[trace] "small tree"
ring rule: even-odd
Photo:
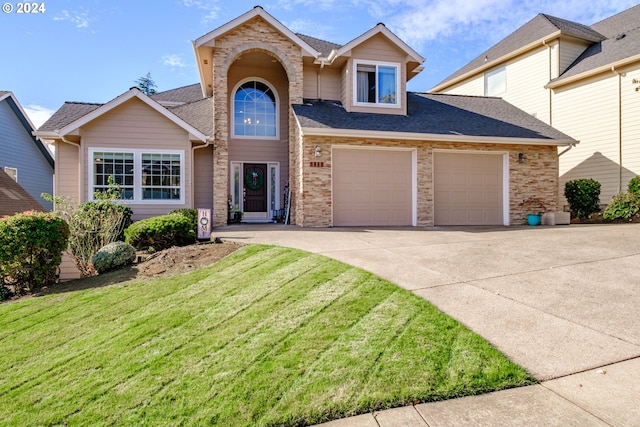
[[[151,76],[151,72],[148,72],[145,77],[141,77],[135,81],[138,87],[144,94],[148,95],[152,95],[156,93],[157,86]]]

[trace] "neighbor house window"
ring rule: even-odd
[[[488,72],[485,75],[485,96],[496,96],[505,92],[506,92],[506,67],[501,67]]]
[[[18,172],[17,168],[16,168],[5,166],[3,171],[15,181],[17,182],[18,180]]]
[[[359,62],[355,62],[355,84],[354,84],[356,104],[365,104],[389,106],[395,106],[399,105],[399,94],[400,90],[399,77],[399,64]]]
[[[277,100],[276,95],[272,88],[265,83],[260,81],[252,80],[243,83],[236,89],[233,99],[233,135],[238,137],[261,138],[277,138]]]
[[[141,150],[111,151],[92,149],[90,155],[92,166],[92,184],[90,189],[92,197],[97,192],[104,192],[110,188],[109,177],[118,185],[121,191],[121,199],[136,202],[182,202],[184,193],[184,151],[158,150],[151,151]]]

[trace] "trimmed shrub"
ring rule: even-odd
[[[69,226],[63,219],[50,212],[45,213],[37,212],[27,212],[0,219],[0,276],[3,286],[9,287],[15,294],[19,295],[30,292],[37,288],[55,283],[57,279],[56,275],[57,269],[61,262],[61,254],[67,247],[69,235]]]
[[[565,187],[564,195],[569,204],[571,212],[581,220],[587,218],[593,213],[599,210],[599,199],[601,188],[601,184],[597,181],[593,179],[577,179],[566,182]]]
[[[121,241],[117,241],[109,244],[100,249],[92,258],[92,262],[94,267],[99,274],[111,270],[125,266],[132,263],[135,260],[136,252],[135,248],[129,244]]]
[[[603,213],[603,218],[610,220],[625,219],[629,220],[640,211],[640,200],[638,195],[633,193],[621,193],[616,195],[615,195]]]
[[[640,176],[636,176],[629,181],[628,186],[628,193],[634,194],[638,196],[640,196]]]
[[[169,213],[171,214],[175,213],[176,214],[180,214],[188,218],[191,223],[193,230],[196,231],[197,229],[197,211],[196,209],[184,208],[180,208],[182,209],[177,209]]]
[[[81,204],[75,211],[70,214],[69,223],[71,230],[71,236],[69,242],[70,251],[76,262],[77,267],[85,277],[96,274],[92,261],[95,254],[103,247],[113,242],[124,240],[124,231],[131,223],[132,208],[107,200],[100,200]]]
[[[160,250],[168,248],[172,246],[182,246],[194,243],[196,239],[196,233],[191,220],[184,215],[177,213],[172,213],[164,215],[150,218],[135,222],[125,230],[125,234],[126,242],[138,249],[149,249]]]

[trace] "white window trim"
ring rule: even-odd
[[[266,140],[280,140],[280,101],[279,96],[273,85],[266,80],[258,77],[250,77],[240,80],[234,87],[231,93],[230,100],[231,107],[230,112],[230,125],[232,138],[237,139]],[[276,134],[274,137],[270,136],[255,136],[237,135],[235,132],[235,95],[240,86],[248,82],[252,82],[254,81],[262,83],[270,88],[275,97],[275,112]]]
[[[94,182],[95,166],[93,159],[95,152],[120,153],[134,153],[134,182],[133,187],[134,195],[134,199],[123,199],[118,201],[124,204],[164,204],[185,204],[185,171],[186,167],[185,160],[185,152],[181,150],[145,149],[131,149],[108,147],[95,147],[88,150],[88,163],[90,166],[90,173],[88,178],[89,200],[95,201],[94,193],[96,190],[93,183]],[[141,169],[142,163],[142,154],[178,154],[180,157],[180,199],[173,200],[159,199],[142,199],[142,173]]]
[[[401,64],[399,63],[378,61],[362,60],[354,60],[353,63],[353,105],[356,106],[380,108],[401,108],[401,94],[400,90],[401,86],[400,79],[401,81]],[[377,74],[377,66],[385,66],[394,67],[396,70],[396,104],[386,103],[379,103],[376,96],[376,103],[362,102],[358,102],[357,93],[357,66],[362,64],[363,65],[372,65],[376,66],[376,76]]]
[[[506,66],[501,66],[486,72],[484,76],[484,96],[492,96],[494,97],[502,94],[507,91],[507,71]],[[504,90],[489,95],[489,79],[494,76],[504,73]]]

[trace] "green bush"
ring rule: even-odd
[[[125,234],[126,242],[138,249],[145,249],[152,248],[155,250],[160,250],[168,248],[172,246],[184,246],[195,242],[196,236],[195,230],[192,226],[192,221],[184,215],[177,213],[171,213],[164,215],[150,218],[135,222],[125,230]]]
[[[14,294],[7,288],[1,285],[0,286],[0,302],[3,301],[7,300],[13,297]]]
[[[636,176],[629,181],[628,186],[628,193],[634,194],[638,196],[640,196],[640,176]]]
[[[70,251],[76,262],[78,268],[83,276],[90,276],[96,274],[92,261],[95,254],[103,247],[115,241],[124,240],[124,231],[131,223],[132,211],[130,207],[122,205],[110,200],[99,200],[81,204],[69,217],[69,222],[71,233],[69,244]]]
[[[111,270],[125,266],[132,263],[135,259],[136,255],[136,251],[134,247],[127,243],[121,241],[117,241],[109,244],[100,249],[92,258],[92,262],[94,267],[99,274]]]
[[[640,211],[640,196],[633,193],[622,193],[615,195],[603,213],[603,217],[609,220],[626,219],[630,219]]]
[[[0,219],[0,276],[3,286],[8,286],[15,294],[19,295],[30,292],[37,288],[55,283],[57,269],[61,262],[61,254],[67,247],[69,235],[69,226],[63,219],[52,213],[30,212],[20,214]]]
[[[184,208],[180,208],[182,209],[177,209],[169,213],[171,214],[176,213],[176,214],[180,214],[184,216],[189,219],[190,222],[194,231],[198,230],[197,229],[197,211],[196,209]]]
[[[565,187],[564,195],[568,202],[573,215],[581,219],[586,219],[593,213],[599,210],[599,200],[601,185],[599,182],[593,179],[578,179],[566,182]]]

